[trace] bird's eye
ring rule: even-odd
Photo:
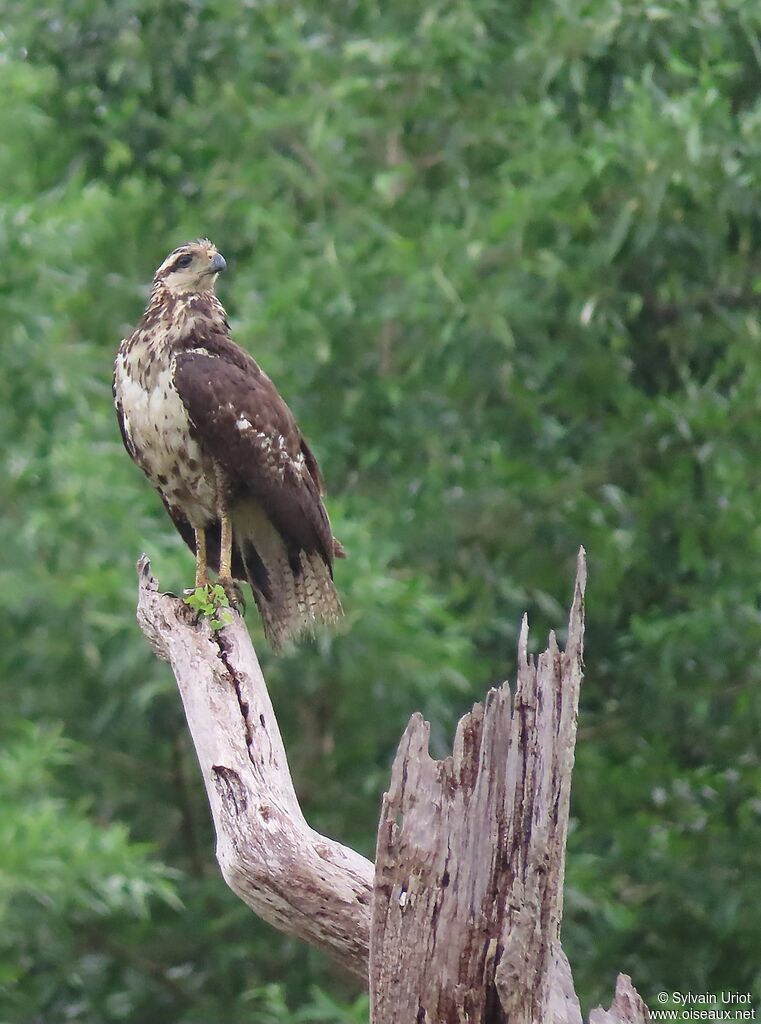
[[[177,261],[176,266],[179,269],[183,269],[189,267],[192,262],[193,258],[191,254],[184,255]]]

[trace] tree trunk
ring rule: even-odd
[[[566,652],[561,652],[552,633],[548,649],[535,660],[527,655],[528,628],[525,619],[521,630],[517,689],[512,700],[507,684],[490,692],[458,725],[452,757],[436,762],[428,754],[428,724],[414,714],[399,746],[382,809],[375,866],[354,851],[316,833],[307,825],[296,798],[275,716],[249,635],[240,617],[216,634],[177,598],[160,594],[145,555],[139,562],[138,622],[158,656],[170,662],[177,680],[207,792],[217,835],[217,857],[226,882],[257,914],[276,927],[325,950],[344,967],[370,984],[372,1024],[540,1024],[581,1024],[581,1013],[567,960],[560,944],[565,849],[583,652],[585,559],[580,551]],[[642,1024],[648,1011],[627,977],[620,974],[611,1010],[592,1010],[590,1024]]]
[[[580,556],[566,652],[561,653],[552,633],[547,651],[535,661],[527,656],[528,625],[525,616],[520,633],[518,683],[513,700],[506,682],[459,722],[452,757],[436,762],[428,754],[428,728],[419,715],[412,717],[394,762],[390,789],[384,800],[377,844],[370,969],[373,1024],[404,1020],[426,1022],[484,1021],[493,1024],[549,1020],[579,1024],[582,1016],[570,982],[570,969],[560,946],[564,863],[579,692],[582,674],[584,559]]]

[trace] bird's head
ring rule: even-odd
[[[173,250],[157,270],[154,279],[154,287],[161,286],[174,295],[185,295],[214,290],[218,274],[226,268],[226,261],[209,239],[200,239],[196,241],[186,243]]]

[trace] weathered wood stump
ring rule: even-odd
[[[403,1020],[430,1022],[548,1020],[550,1003],[563,1008],[562,1020],[581,1022],[579,1003],[562,987],[569,970],[559,942],[565,848],[580,684],[582,675],[584,560],[580,557],[566,652],[560,653],[553,633],[547,651],[535,661],[527,656],[528,623],[524,617],[520,636],[518,680],[514,699],[505,682],[459,722],[452,757],[436,762],[428,754],[428,727],[417,714],[409,724],[394,762],[390,789],[384,800],[377,845],[370,970],[374,1024]]]

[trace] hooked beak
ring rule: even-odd
[[[221,253],[217,252],[212,258],[210,265],[210,273],[218,273],[225,270],[227,265],[225,260]]]

